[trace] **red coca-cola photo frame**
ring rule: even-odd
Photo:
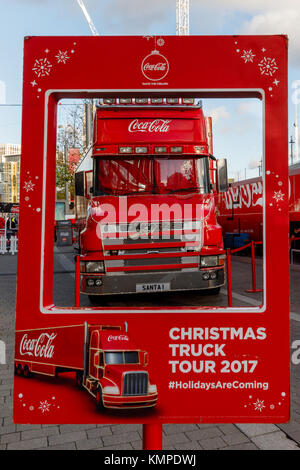
[[[287,38],[283,36],[230,36],[148,37],[25,37],[24,53],[22,144],[19,243],[16,320],[16,376],[14,390],[14,420],[18,423],[98,423],[129,422],[152,423],[186,422],[283,422],[289,419],[289,281],[288,238],[287,57]],[[59,99],[117,97],[168,96],[238,98],[244,97],[260,99],[263,107],[264,153],[264,207],[264,257],[263,304],[256,307],[127,307],[58,307],[53,304],[53,270],[56,143],[56,113]],[[54,366],[48,378],[47,360],[30,381],[25,381],[24,364],[31,365],[34,347],[38,355],[52,356],[54,339],[62,328],[88,329],[92,334],[95,325],[121,326],[121,337],[126,337],[125,322],[139,352],[140,364],[148,368],[151,384],[156,385],[155,406],[150,409],[124,410],[102,413],[96,409],[90,395],[71,393],[68,378],[58,376]],[[205,363],[201,372],[199,363],[191,372],[179,371],[177,365],[184,357],[176,357],[182,343],[199,344],[211,351],[213,365]],[[65,343],[65,355],[69,357],[73,346],[71,340]],[[52,341],[36,346],[42,334]],[[75,362],[70,368],[76,370],[78,351],[74,355]]]

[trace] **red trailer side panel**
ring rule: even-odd
[[[20,364],[28,366],[30,371],[50,375],[55,375],[56,368],[83,370],[84,324],[81,325],[76,325],[43,329],[25,330],[16,331],[15,360],[16,367]]]

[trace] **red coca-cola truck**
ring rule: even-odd
[[[226,192],[216,195],[216,205],[218,213],[217,221],[222,227],[224,237],[227,233],[238,234],[245,233],[249,234],[249,239],[255,241],[263,241],[263,182],[261,177],[258,177],[250,179],[234,182]],[[290,237],[300,237],[300,164],[290,165],[289,172],[289,208],[290,230]],[[279,175],[267,175],[274,178],[277,187],[272,196],[273,200],[271,204],[275,207],[285,196],[281,189],[283,183]],[[295,246],[300,247],[299,240]]]
[[[204,116],[201,102],[190,98],[143,98],[110,98],[99,100],[95,113],[92,147],[80,163],[75,174],[75,200],[78,235],[77,247],[80,257],[81,293],[87,294],[92,302],[98,302],[103,294],[140,293],[191,290],[217,293],[225,281],[222,230],[216,219],[214,194],[227,190],[227,165],[225,159],[216,160],[212,153],[211,119]]]
[[[156,385],[150,382],[148,370],[148,354],[135,346],[128,334],[127,329],[119,326],[112,326],[85,324],[29,330],[16,331],[15,356],[15,371],[16,375],[28,378],[35,374],[49,375],[54,377],[63,372],[76,372],[76,385],[86,390],[95,398],[98,409],[107,408],[145,408],[155,406],[158,394]]]

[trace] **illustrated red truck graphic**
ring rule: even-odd
[[[16,331],[15,373],[20,376],[29,377],[36,373],[55,377],[62,372],[76,372],[76,382],[79,387],[88,391],[96,400],[98,409],[107,408],[143,408],[155,406],[157,399],[157,386],[150,383],[148,369],[148,353],[137,348],[128,335],[127,328],[116,326],[94,325],[85,323],[80,325],[56,327],[41,329]]]

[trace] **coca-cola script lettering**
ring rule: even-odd
[[[171,120],[157,119],[153,121],[140,121],[139,119],[135,119],[129,124],[128,129],[129,133],[139,132],[160,133],[164,133],[168,132],[170,128]]]
[[[127,335],[119,335],[115,336],[111,335],[108,338],[108,342],[115,341],[128,341],[129,339]]]
[[[25,355],[43,358],[52,358],[54,354],[54,344],[52,344],[57,335],[54,333],[50,334],[46,333],[42,333],[37,339],[30,339],[27,334],[24,335],[20,343],[20,353],[23,357]]]
[[[169,70],[169,63],[165,56],[164,56],[157,51],[152,51],[152,53],[146,56],[142,62],[141,66],[141,70],[144,77],[153,82],[162,80],[168,74]]]

